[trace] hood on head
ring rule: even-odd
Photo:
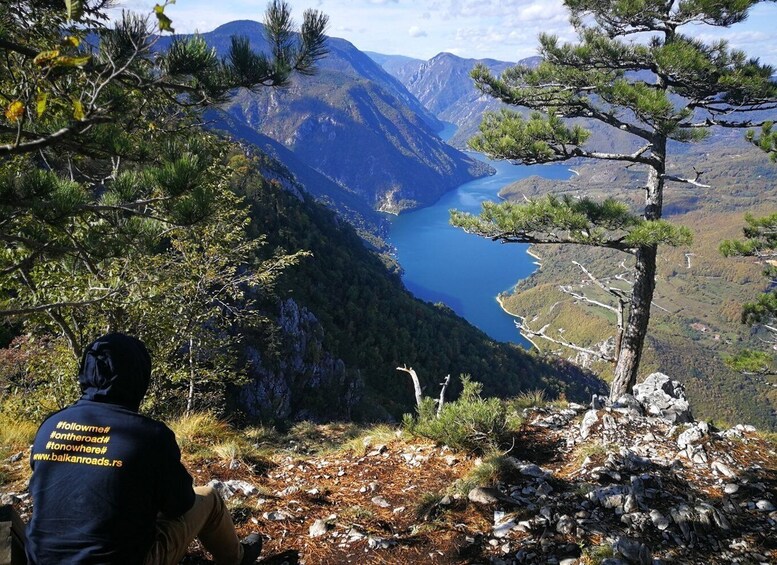
[[[112,333],[100,337],[87,347],[82,358],[78,379],[84,399],[121,405],[134,410],[138,409],[149,384],[151,372],[151,361],[150,356],[143,342],[136,338],[120,333]]]

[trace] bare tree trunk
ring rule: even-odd
[[[648,326],[650,315],[650,309],[655,287],[656,259],[657,251],[656,246],[651,246],[638,249],[636,261],[636,275],[631,300],[631,306],[615,370],[615,376],[611,386],[610,399],[615,400],[624,394],[629,394],[636,383],[638,370]]]
[[[189,388],[187,398],[186,413],[187,415],[192,412],[194,405],[195,383],[194,353],[194,341],[193,336],[190,336],[189,343],[189,373],[190,371]]]
[[[655,288],[657,245],[645,245],[637,248],[635,255],[635,278],[632,294],[629,314],[615,370],[615,374],[610,393],[610,399],[615,400],[624,394],[630,394],[637,380],[639,366],[650,317],[651,305]],[[653,166],[649,168],[647,184],[645,188],[646,196],[644,216],[646,220],[659,220],[662,214],[664,178],[666,155],[666,137],[658,137],[654,142],[653,154],[656,159]]]

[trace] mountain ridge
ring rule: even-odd
[[[373,209],[394,213],[432,203],[443,193],[465,182],[492,173],[491,168],[446,144],[437,135],[444,125],[419,103],[398,81],[346,40],[328,38],[329,55],[320,61],[317,74],[311,77],[295,78],[287,88],[253,92],[242,89],[221,108],[251,128],[285,146],[301,161],[346,191],[355,194]],[[202,33],[201,37],[221,55],[226,53],[233,35],[247,36],[253,48],[259,50],[264,47],[263,26],[257,22],[243,20],[222,25],[211,32]],[[240,132],[231,132],[239,138]]]

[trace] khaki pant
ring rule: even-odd
[[[174,565],[180,562],[184,556],[190,543],[197,538],[211,554],[218,565],[236,565],[241,562],[243,555],[243,548],[238,539],[229,513],[223,500],[212,487],[195,487],[195,501],[193,507],[180,517],[174,519],[158,518],[156,528],[156,539],[145,561],[145,565]]]

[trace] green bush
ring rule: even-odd
[[[456,401],[445,404],[439,414],[436,414],[435,401],[426,397],[418,409],[418,414],[415,418],[406,414],[402,424],[409,433],[428,438],[457,450],[471,451],[482,454],[505,444],[510,429],[507,410],[504,404],[498,398],[481,399],[482,384],[471,380],[468,375],[462,375],[461,380],[463,389],[460,398]]]

